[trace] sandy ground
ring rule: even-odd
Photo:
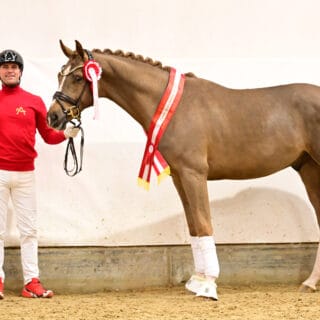
[[[205,319],[220,320],[253,319],[257,320],[284,319],[288,320],[293,319],[314,320],[320,318],[320,292],[312,293],[299,293],[296,286],[269,286],[231,287],[219,286],[219,301],[214,301],[202,298],[198,298],[186,291],[184,287],[164,288],[158,288],[117,292],[107,292],[95,294],[77,295],[63,295],[57,294],[51,299],[28,299],[20,297],[17,293],[7,292],[4,300],[0,300],[0,319],[6,320],[65,319],[75,320],[126,319],[141,319],[200,320]]]

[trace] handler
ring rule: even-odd
[[[53,296],[53,291],[44,288],[39,279],[38,256],[37,223],[34,164],[37,153],[35,149],[36,128],[45,142],[49,144],[58,144],[70,137],[75,137],[80,129],[69,127],[63,131],[58,131],[48,127],[46,121],[46,106],[41,98],[22,89],[20,83],[24,65],[23,59],[19,53],[13,50],[5,50],[0,53],[0,78],[2,85],[0,92],[0,217],[0,299],[3,299],[4,281],[5,275],[3,270],[4,256],[4,237],[6,229],[7,213],[9,197],[11,197],[17,220],[17,225],[20,235],[21,258],[24,283],[22,296],[28,298],[49,298]]]

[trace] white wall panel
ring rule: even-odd
[[[320,44],[317,40],[320,28],[318,16],[320,5],[319,1],[269,0],[197,0],[159,0],[117,1],[101,0],[83,1],[20,0],[13,2],[1,2],[1,49],[10,48],[18,50],[25,57],[25,68],[22,84],[24,88],[41,95],[48,106],[57,87],[56,73],[65,61],[58,44],[58,39],[63,39],[68,46],[72,47],[76,38],[88,49],[99,48],[121,49],[157,59],[184,72],[192,71],[197,75],[233,88],[251,88],[294,82],[320,83]],[[181,205],[170,178],[166,180],[158,187],[154,180],[149,193],[137,187],[136,180],[144,148],[145,136],[138,124],[112,102],[102,99],[100,120],[92,120],[93,110],[87,110],[83,115],[83,125],[85,132],[85,147],[83,172],[73,178],[65,176],[62,165],[66,143],[56,146],[45,145],[38,137],[37,181],[38,195],[40,245],[128,245],[181,244],[189,242],[188,233]],[[209,182],[209,192],[217,243],[296,242],[318,241],[319,232],[314,215],[299,177],[292,170],[288,169],[271,176],[254,180]],[[8,224],[7,246],[19,243],[14,218],[9,218]]]

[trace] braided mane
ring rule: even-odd
[[[109,49],[99,50],[101,49],[93,49],[92,52],[107,54],[118,56],[126,58],[130,58],[130,59],[146,63],[159,68],[163,70],[170,71],[171,67],[167,66],[163,66],[162,63],[156,60],[156,61],[148,57],[146,57],[146,58],[141,55],[137,55],[131,52],[124,52],[120,50],[113,51]],[[191,72],[189,72],[185,74],[185,76],[190,77],[197,77]]]

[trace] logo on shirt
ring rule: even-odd
[[[16,110],[16,114],[18,115],[22,113],[24,115],[26,115],[26,112],[23,107],[17,107]]]

